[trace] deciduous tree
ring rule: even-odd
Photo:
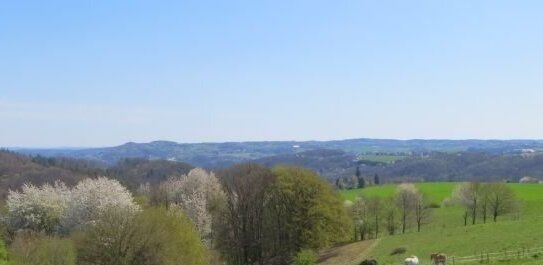
[[[418,199],[419,194],[416,188],[413,184],[399,184],[395,197],[395,201],[396,205],[399,210],[400,214],[400,220],[402,227],[402,233],[405,233],[407,228],[408,228],[410,219],[412,215],[416,209],[416,203]]]

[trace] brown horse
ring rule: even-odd
[[[447,263],[447,256],[443,253],[432,253],[430,256],[431,259],[434,265],[446,265]]]

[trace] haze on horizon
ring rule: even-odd
[[[543,30],[543,1],[445,1],[346,1],[342,2],[318,1],[183,1],[135,3],[107,1],[92,2],[54,1],[14,1],[3,3],[0,13],[0,147],[85,147],[118,145],[129,141],[142,142],[165,140],[180,142],[209,142],[275,140],[325,140],[354,138],[433,139],[542,139],[543,131],[540,116],[543,112]]]

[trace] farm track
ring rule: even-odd
[[[319,259],[318,265],[357,265],[363,260],[368,257],[368,254],[380,243],[380,239],[375,240],[371,240],[352,243],[328,249],[324,250],[319,253],[320,258]]]

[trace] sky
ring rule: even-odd
[[[322,140],[356,138],[436,139],[541,139],[543,135],[543,15],[543,1],[348,1],[310,0],[291,1],[119,1],[4,1],[0,3],[0,147],[87,147],[119,145],[129,141],[142,142],[165,140],[180,142],[213,142],[269,140]]]

